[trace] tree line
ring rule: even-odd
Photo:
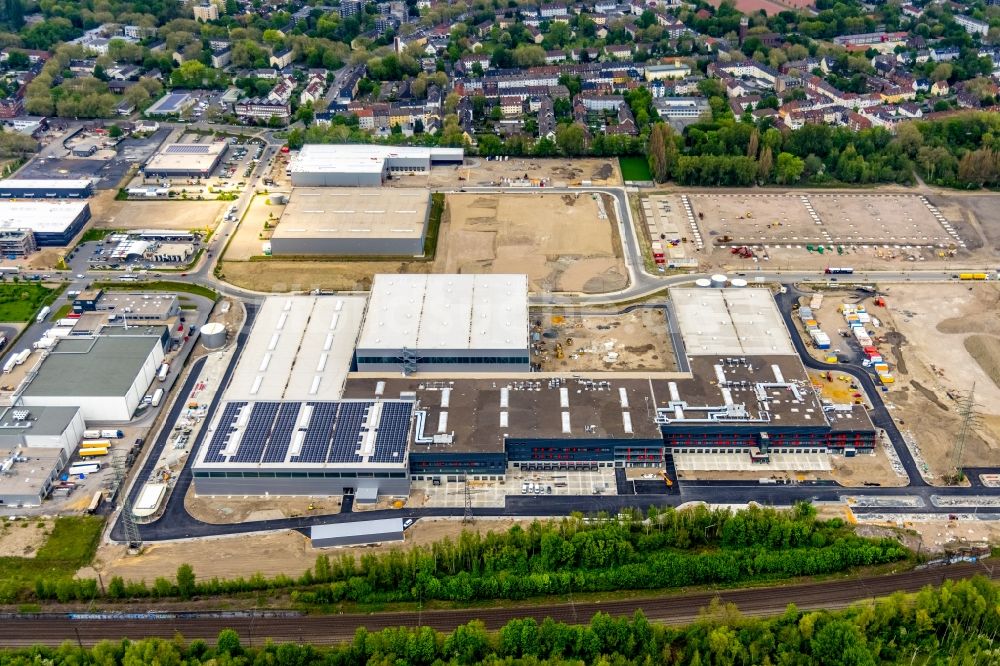
[[[175,581],[161,576],[151,584],[114,577],[100,593],[89,579],[39,579],[32,590],[0,589],[0,602],[34,599],[68,601],[102,597],[112,600],[230,595],[269,590],[290,590],[293,602],[307,606],[324,606],[343,602],[370,603],[441,601],[465,603],[479,600],[514,599],[585,592],[673,588],[691,585],[731,584],[834,573],[858,567],[884,564],[908,558],[910,552],[896,541],[865,539],[855,536],[841,520],[819,521],[812,506],[803,504],[790,511],[753,507],[738,512],[700,507],[683,510],[651,508],[647,513],[635,512],[616,518],[569,517],[557,522],[535,522],[523,528],[516,525],[505,532],[463,532],[457,540],[446,539],[429,545],[360,556],[344,553],[337,557],[320,554],[314,567],[295,579],[288,576],[198,580],[189,564],[180,566]]]
[[[849,183],[854,184],[896,183],[911,184],[915,173],[936,184],[964,189],[1000,186],[1000,114],[988,112],[968,112],[937,120],[905,122],[898,126],[895,135],[880,126],[853,132],[848,127],[808,124],[796,130],[780,131],[776,128],[728,118],[706,119],[688,126],[678,135],[666,124],[653,125],[647,150],[647,157],[654,179],[659,182],[671,180],[683,185],[706,186],[733,186]]]
[[[639,610],[629,618],[597,613],[587,624],[570,625],[547,619],[514,619],[495,632],[488,631],[477,619],[444,634],[427,627],[401,627],[372,632],[359,626],[352,641],[327,648],[298,643],[267,643],[262,647],[245,647],[234,630],[222,630],[213,646],[200,639],[186,644],[181,638],[105,641],[85,650],[68,641],[58,648],[36,647],[0,652],[0,662],[6,666],[99,664],[128,666],[142,664],[212,664],[216,666],[394,664],[421,666],[432,664],[527,664],[559,666],[582,663],[623,666],[660,664],[685,666],[753,664],[791,664],[805,666],[873,666],[877,664],[985,664],[997,662],[996,634],[1000,629],[1000,589],[984,577],[927,587],[914,596],[898,593],[886,599],[840,611],[802,611],[791,603],[781,615],[769,618],[746,618],[733,606],[712,602],[694,623],[680,628],[651,623]]]

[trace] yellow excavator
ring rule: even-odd
[[[660,470],[659,472],[665,483],[668,488],[672,488],[674,483],[673,481],[664,470]]]

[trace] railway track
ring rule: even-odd
[[[440,631],[449,631],[477,616],[490,629],[497,629],[512,619],[533,617],[540,621],[546,617],[567,623],[587,623],[597,611],[625,617],[641,609],[650,620],[673,624],[689,623],[716,597],[727,603],[734,603],[744,614],[758,616],[781,613],[790,602],[804,610],[843,608],[853,603],[901,591],[914,592],[929,584],[981,575],[1000,579],[1000,570],[992,559],[984,563],[966,563],[870,578],[855,578],[789,586],[721,591],[602,602],[580,602],[504,608],[441,610],[267,618],[171,617],[143,620],[75,620],[63,615],[4,620],[0,625],[0,645],[7,648],[39,644],[56,645],[68,640],[88,645],[107,639],[160,637],[171,638],[178,634],[189,640],[199,638],[213,641],[221,629],[236,629],[245,645],[261,645],[266,639],[330,645],[351,640],[357,628],[362,626],[372,631],[401,626],[427,626]]]

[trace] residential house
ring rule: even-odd
[[[293,58],[293,51],[289,48],[277,49],[272,53],[269,59],[269,64],[276,69],[281,70],[291,65]]]

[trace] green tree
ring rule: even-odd
[[[237,656],[241,654],[243,650],[238,633],[234,630],[230,629],[224,629],[219,634],[217,640],[217,649],[220,653],[232,656]]]
[[[787,152],[783,152],[778,155],[775,166],[775,179],[778,184],[794,184],[799,180],[804,170],[805,165],[803,160]]]
[[[182,599],[186,600],[191,598],[195,592],[196,588],[196,579],[195,574],[191,565],[184,563],[178,567],[176,576],[178,592]]]
[[[564,124],[557,127],[555,141],[561,153],[567,156],[578,156],[584,154],[586,147],[586,134],[584,128],[580,125],[576,123]]]

